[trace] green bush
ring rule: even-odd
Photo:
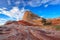
[[[57,30],[60,30],[60,25],[58,25],[56,26],[53,27]]]

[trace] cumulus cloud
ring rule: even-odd
[[[0,8],[1,13],[0,14],[3,14],[9,16],[11,18],[16,18],[16,20],[21,20],[23,15],[25,11],[25,9],[23,7],[20,11],[18,7],[14,7],[9,11],[7,11],[2,8]]]
[[[36,7],[46,4],[50,5],[54,5],[58,4],[56,5],[60,4],[60,0],[12,0],[12,2],[17,6],[21,4],[25,7],[25,6],[30,5],[32,7]],[[11,1],[11,0],[8,0],[8,4],[12,4]]]
[[[60,6],[60,0],[55,0],[50,3],[48,4],[52,5],[56,5],[59,4]]]
[[[31,2],[30,0],[28,4],[33,7],[40,6],[41,4],[41,0],[32,0]]]
[[[29,3],[29,5],[33,7],[37,7],[43,5],[45,5],[46,8],[48,5],[60,5],[60,0],[31,0]],[[46,6],[46,4],[47,4],[47,5]]]

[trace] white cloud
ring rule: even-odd
[[[28,2],[29,5],[33,7],[36,7],[41,5],[41,0],[32,0]]]
[[[15,4],[18,5],[20,4],[20,1],[16,1]]]
[[[19,10],[19,8],[18,7],[14,7],[9,11],[5,10],[5,8],[0,8],[1,13],[0,14],[3,14],[8,16],[9,18],[10,16],[10,20],[14,19],[15,17],[16,21],[21,20],[24,14],[25,11],[27,11],[23,8]],[[7,20],[3,18],[0,18],[0,25],[4,24]]]
[[[7,0],[8,5],[11,5],[11,0]]]
[[[3,7],[4,10],[8,9],[4,7]]]
[[[52,0],[42,0],[41,2],[44,4],[51,1]]]
[[[32,0],[28,2],[29,5],[33,7],[37,7],[43,5],[45,5],[46,8],[49,4],[50,5],[60,5],[60,0]],[[47,3],[48,5],[46,5]]]
[[[60,5],[60,0],[42,0],[43,5],[44,4],[47,3],[49,5]]]
[[[0,18],[0,25],[6,24],[4,23],[8,20],[6,19]]]
[[[55,0],[50,3],[48,4],[53,5],[58,5],[56,4],[60,5],[60,0]]]
[[[60,0],[26,0],[28,1],[20,0],[15,0],[17,1],[14,0],[10,1],[12,0],[7,0],[8,4],[11,5],[12,5],[11,1],[12,2],[17,6],[19,6],[21,3],[25,8],[28,4],[29,5],[32,7],[36,7],[47,4],[50,5],[59,5],[60,4]]]
[[[46,7],[44,8],[48,7],[48,4],[47,4],[43,6]]]
[[[43,18],[43,16],[39,16],[42,18]]]
[[[25,9],[23,7],[20,11],[18,7],[13,7],[10,11],[6,11],[6,10],[0,8],[2,10],[0,10],[2,13],[3,14],[9,16],[11,18],[16,18],[16,20],[21,20],[25,11]],[[0,14],[1,14],[1,13],[0,12]]]
[[[1,11],[0,14],[2,13]]]

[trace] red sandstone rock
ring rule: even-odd
[[[60,18],[54,18],[52,19],[48,19],[45,21],[52,24],[50,25],[60,25]]]
[[[56,18],[58,19],[52,19],[52,25],[60,25],[60,18]]]

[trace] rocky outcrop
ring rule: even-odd
[[[39,26],[39,25],[31,23],[27,21],[21,20],[17,21],[7,21],[5,25],[14,24],[21,25],[19,24],[26,26]]]
[[[36,25],[40,25],[40,26],[44,24],[42,21],[45,19],[41,17],[40,17],[35,14],[31,13],[33,12],[27,11],[24,13],[23,19],[21,19],[27,21]]]
[[[13,24],[11,23],[18,24],[18,22],[16,21],[8,21],[4,24],[6,25]]]
[[[60,18],[54,18],[52,19],[48,19],[47,18],[46,23],[53,25],[60,25]]]
[[[60,18],[55,18],[57,19],[52,19],[52,25],[60,25]]]
[[[2,34],[0,34],[0,40],[60,40],[60,31],[46,30],[45,29],[42,29],[38,27],[35,27],[35,26],[24,26],[20,24],[18,25],[17,24],[9,24],[9,25],[4,25],[4,27],[1,27],[2,29],[0,29],[0,31],[2,32]],[[1,31],[2,30],[2,31]]]
[[[24,14],[22,21],[23,20],[31,21],[34,20],[41,18],[40,17],[36,15],[29,11],[26,11]]]

